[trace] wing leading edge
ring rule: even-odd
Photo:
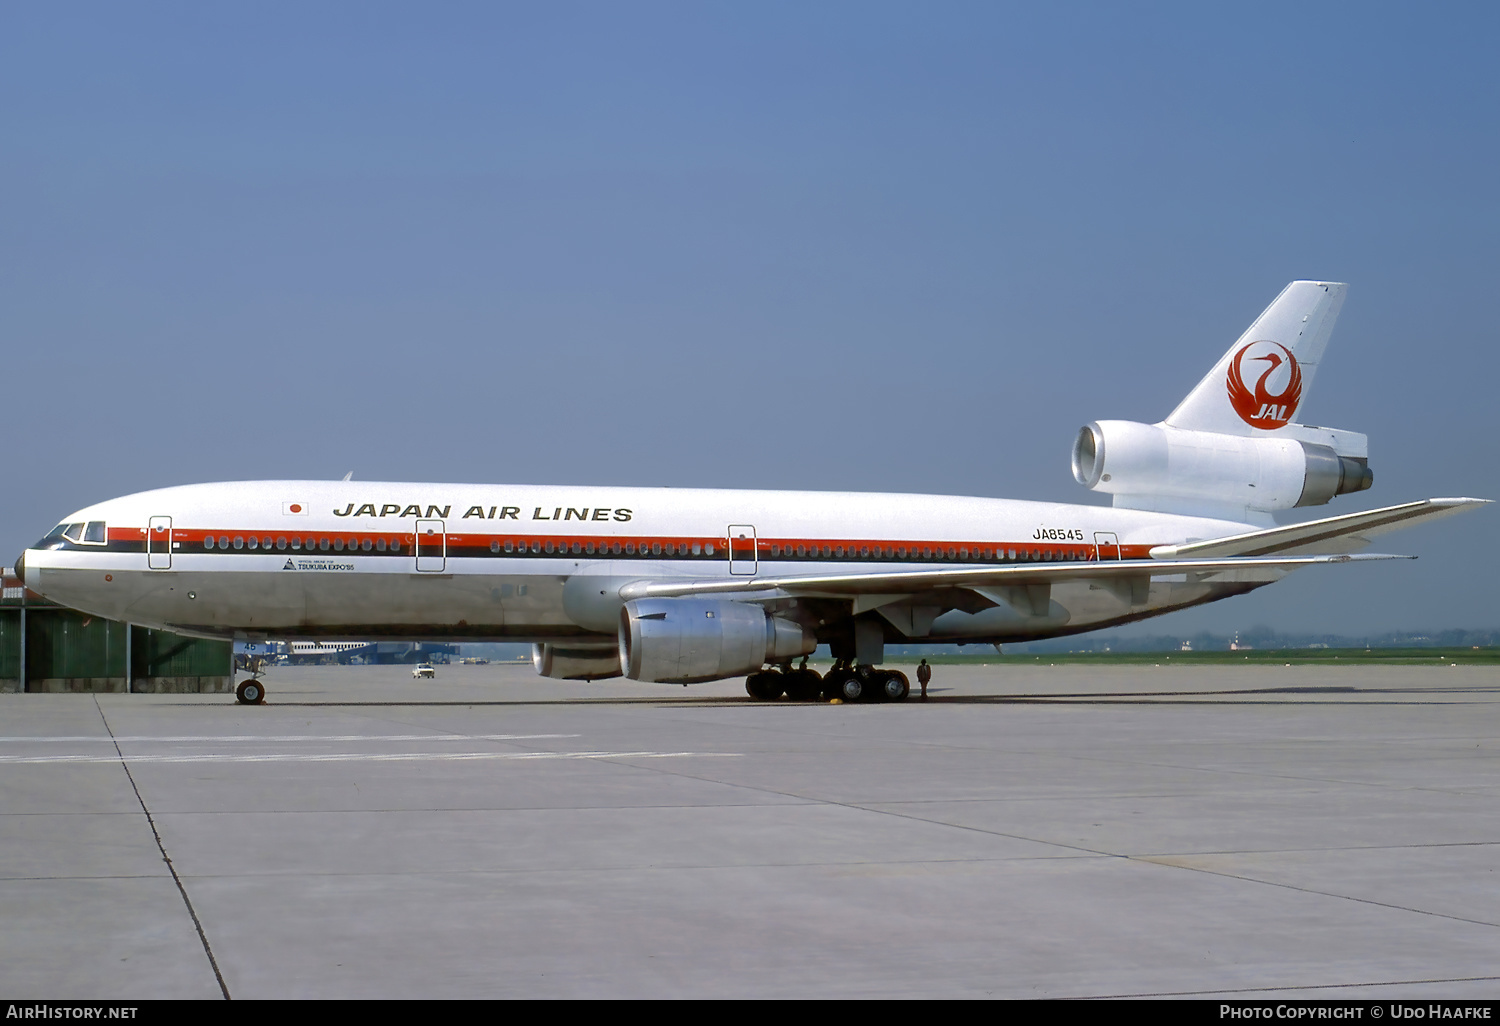
[[[1437,519],[1489,504],[1491,500],[1460,497],[1456,498],[1435,498],[1221,538],[1178,545],[1158,546],[1149,552],[1154,559],[1167,559],[1265,556],[1275,554],[1314,554],[1347,553],[1364,547],[1372,537],[1410,526],[1422,521]]]
[[[637,581],[621,587],[620,596],[626,600],[711,595],[741,596],[750,601],[782,597],[805,598],[873,598],[891,601],[922,592],[945,588],[976,588],[990,586],[1047,584],[1069,581],[1193,574],[1204,580],[1237,573],[1244,580],[1273,580],[1281,574],[1308,565],[1413,558],[1405,556],[1376,554],[1334,554],[1266,558],[1246,557],[1207,559],[1159,559],[1037,564],[1015,566],[932,570],[675,581]],[[864,603],[865,609],[884,603]]]

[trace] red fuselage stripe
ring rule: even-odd
[[[1034,540],[1019,543],[995,542],[914,541],[906,539],[785,538],[759,536],[754,541],[757,559],[953,559],[974,561],[1053,558],[1065,555],[1084,560],[1098,558],[1097,548],[1117,549],[1121,559],[1147,558],[1153,544],[1094,545],[1089,543]],[[443,540],[450,555],[468,554],[454,550],[485,550],[492,556],[531,554],[533,546],[553,546],[549,555],[614,555],[613,546],[630,544],[639,554],[728,558],[732,542],[728,537],[546,534],[526,533],[485,534],[448,532],[430,536],[434,546]],[[171,539],[180,549],[191,545],[195,551],[219,552],[218,539],[227,538],[231,547],[236,540],[257,539],[258,551],[265,551],[267,539],[278,552],[295,537],[304,545],[341,542],[345,550],[357,553],[365,540],[400,544],[399,554],[408,554],[419,539],[415,531],[400,532],[214,529],[172,528]],[[143,543],[147,532],[144,528],[111,528],[107,532],[110,543]],[[741,555],[751,539],[733,539],[734,554]],[[207,538],[215,540],[214,549],[204,548]],[[498,544],[498,551],[489,551],[492,544]]]

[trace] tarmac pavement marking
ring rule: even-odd
[[[122,761],[131,764],[221,763],[322,762],[399,762],[492,760],[511,761],[648,758],[653,759],[742,757],[742,753],[708,752],[666,752],[636,751],[632,752],[587,751],[583,752],[511,752],[327,753],[208,754],[127,756]],[[53,756],[0,756],[0,765],[29,764],[113,764],[122,762],[121,755],[57,755]]]

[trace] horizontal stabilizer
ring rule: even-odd
[[[1372,537],[1422,522],[1449,516],[1488,504],[1491,500],[1464,498],[1436,498],[1216,539],[1153,548],[1150,553],[1153,558],[1168,560],[1200,558],[1262,556],[1277,554],[1329,554],[1353,552],[1364,547]]]

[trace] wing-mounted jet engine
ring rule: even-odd
[[[812,654],[818,645],[815,633],[799,623],[776,615],[755,604],[710,599],[678,598],[670,599],[643,599],[626,602],[621,610],[619,632],[619,661],[625,676],[640,681],[690,683],[754,673],[767,663],[788,663],[794,658]]]
[[[1072,466],[1075,479],[1087,488],[1111,494],[1117,507],[1268,522],[1271,512],[1326,503],[1337,495],[1366,490],[1373,482],[1365,434],[1297,423],[1348,286],[1337,283],[1303,281],[1289,284],[1168,418],[1154,425],[1116,420],[1097,421],[1082,428],[1073,445]]]
[[[533,667],[539,675],[556,679],[589,681],[621,677],[620,659],[615,645],[601,646],[561,645],[550,643],[538,643],[533,645]]]

